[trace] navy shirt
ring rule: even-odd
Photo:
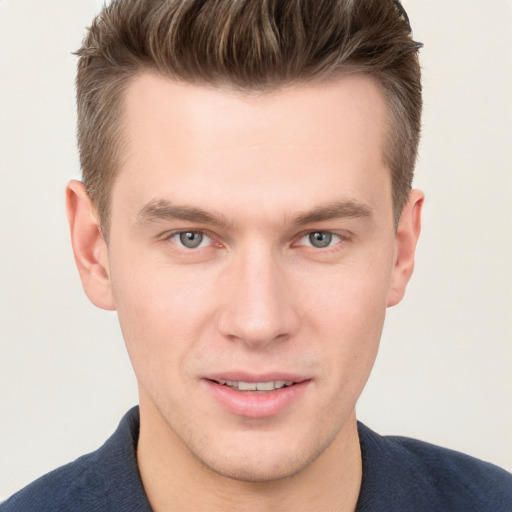
[[[363,479],[356,512],[512,512],[512,475],[493,465],[456,452],[407,438],[379,436],[359,422],[358,426],[363,462]],[[136,450],[139,428],[139,408],[133,408],[123,418],[117,430],[107,442],[98,450],[45,475],[14,495],[0,506],[1,512],[152,512],[142,485],[136,461]]]

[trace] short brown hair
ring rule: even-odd
[[[192,83],[234,88],[250,92],[263,92],[294,83],[328,80],[347,72],[361,73],[374,78],[383,91],[389,109],[390,119],[384,158],[391,171],[395,225],[411,188],[420,131],[422,100],[418,50],[421,45],[412,39],[406,14],[397,0],[114,0],[94,20],[80,48],[77,79],[78,141],[84,184],[99,213],[104,234],[108,235],[110,219],[110,191],[122,163],[122,133],[121,118],[124,92],[131,79],[145,70],[157,72],[164,76]]]

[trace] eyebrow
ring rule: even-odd
[[[180,220],[190,222],[203,223],[225,228],[234,224],[221,214],[209,212],[200,208],[182,205],[176,205],[169,201],[164,199],[154,199],[147,203],[135,216],[136,223],[140,225],[160,220]],[[362,203],[351,201],[339,201],[324,206],[311,209],[292,218],[292,224],[299,226],[342,218],[368,218],[372,216],[372,212],[371,208]]]
[[[300,226],[308,224],[343,218],[368,218],[372,216],[372,211],[370,207],[362,203],[351,201],[340,201],[316,208],[298,215],[293,219],[293,223]]]
[[[159,199],[155,199],[146,204],[135,216],[136,223],[140,225],[159,220],[181,220],[191,222],[205,223],[215,226],[226,227],[230,224],[224,216],[208,212],[200,208],[181,205],[176,205],[167,200]]]

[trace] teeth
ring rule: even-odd
[[[293,381],[279,381],[257,382],[229,381],[221,380],[216,381],[222,385],[226,385],[230,387],[236,388],[241,391],[271,391],[276,389],[280,389],[284,387],[291,386],[293,383]]]
[[[260,391],[270,391],[275,389],[275,383],[271,381],[272,382],[261,383],[257,383],[256,385],[256,389]]]
[[[252,383],[242,382],[238,382],[238,386],[237,386],[240,391],[254,391],[258,389],[258,383]]]

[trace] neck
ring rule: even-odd
[[[355,413],[349,419],[332,443],[310,464],[294,475],[274,481],[253,482],[237,480],[223,476],[213,471],[196,458],[166,424],[153,406],[141,403],[141,423],[137,454],[139,468],[144,488],[154,512],[195,512],[202,509],[211,512],[234,510],[245,512],[263,512],[279,510],[283,512],[297,512],[317,510],[330,510],[338,512],[355,512],[362,476],[362,465]]]

